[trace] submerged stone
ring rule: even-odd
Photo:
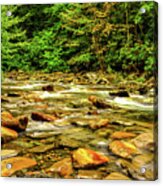
[[[47,144],[45,145],[41,145],[34,147],[30,149],[28,149],[29,152],[36,153],[41,153],[45,152],[54,148],[54,144]]]
[[[57,173],[61,176],[66,177],[72,174],[73,172],[73,170],[71,158],[65,158],[55,163],[49,168],[47,170],[48,173],[52,173],[51,174],[56,172]]]
[[[133,155],[140,154],[139,150],[132,144],[128,142],[124,141],[120,141],[116,140],[117,141],[114,141],[109,144],[109,148],[111,149],[113,153],[120,156],[124,158],[131,158],[132,156]]]
[[[77,148],[81,146],[82,144],[80,141],[73,139],[67,136],[61,136],[58,138],[59,146],[60,146],[72,148]]]
[[[103,175],[103,173],[97,170],[79,170],[77,176],[77,178],[84,179],[101,179]]]
[[[112,173],[105,177],[104,179],[107,180],[132,180],[130,178],[123,174],[118,172],[112,172]]]
[[[151,149],[152,150],[154,146],[154,138],[153,133],[143,133],[141,134],[132,140],[132,141],[135,145],[136,146],[139,148]]]
[[[2,149],[1,152],[1,158],[2,160],[5,159],[15,156],[19,153],[19,151],[11,149]]]

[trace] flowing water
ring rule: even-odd
[[[96,151],[110,158],[109,163],[95,167],[89,167],[83,176],[83,169],[73,169],[73,173],[69,178],[93,178],[102,179],[113,172],[118,172],[123,174],[131,179],[142,180],[150,180],[154,178],[154,139],[152,142],[154,130],[154,102],[153,98],[146,95],[133,94],[129,92],[129,97],[123,97],[113,96],[108,93],[116,90],[116,86],[106,85],[77,85],[72,83],[68,84],[43,81],[19,81],[8,79],[4,79],[2,86],[2,96],[6,96],[6,101],[2,101],[2,111],[8,111],[16,117],[22,115],[28,116],[29,120],[28,125],[25,132],[19,133],[18,138],[2,145],[2,149],[13,149],[18,151],[18,155],[13,153],[9,156],[25,156],[33,158],[37,161],[37,165],[31,168],[17,171],[12,175],[29,177],[29,172],[33,172],[30,177],[64,177],[55,173],[47,173],[46,170],[54,163],[64,158],[71,156],[72,152],[80,147]],[[117,140],[134,144],[134,146],[140,152],[124,158],[118,151],[119,149],[112,150],[110,144]],[[57,120],[50,122],[36,121],[31,118],[31,112],[38,112],[47,113],[53,115],[57,115]],[[95,96],[109,104],[116,106],[112,108],[99,108],[93,105],[89,100],[89,96]],[[128,132],[134,134],[132,138],[113,138],[112,134],[118,131]],[[46,91],[41,88],[50,84],[54,87],[54,91]],[[105,120],[109,120],[108,125],[104,126],[99,122]],[[140,173],[141,166],[146,168],[146,173]],[[147,134],[147,138],[142,139],[141,134]],[[152,139],[148,139],[148,134],[152,134]]]

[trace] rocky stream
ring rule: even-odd
[[[6,73],[2,83],[2,97],[1,95],[2,106],[1,121],[2,119],[1,136],[2,148],[1,152],[2,164],[2,176],[7,177],[27,177],[64,178],[71,179],[75,178],[86,179],[94,179],[117,180],[121,179],[128,180],[151,180],[155,179],[155,156],[156,150],[155,137],[157,125],[155,121],[157,114],[154,106],[155,98],[154,100],[155,92],[153,83],[149,82],[145,84],[127,80],[120,81],[113,79],[108,76],[101,76],[97,73],[71,74],[57,73],[47,74],[41,73],[29,74],[21,72],[14,72],[10,73]]]

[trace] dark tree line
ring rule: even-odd
[[[6,6],[2,5],[2,67],[3,71],[10,71],[16,69],[21,69],[26,71],[31,70],[42,70],[47,72],[60,71],[87,71],[98,70],[110,72],[119,71],[128,72],[145,73],[151,75],[157,63],[157,4],[153,2],[110,3],[107,2],[103,3],[73,3],[61,4],[39,5],[10,5]],[[12,12],[12,16],[5,16],[8,9]],[[139,10],[143,8],[145,9],[144,14]]]

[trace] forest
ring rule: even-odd
[[[27,71],[40,70],[46,72],[53,72],[57,71],[68,72],[91,71],[96,71],[100,70],[104,72],[111,73],[115,72],[132,73],[139,75],[144,73],[150,77],[156,69],[157,59],[157,4],[154,2],[144,2],[118,3],[114,2],[112,3],[76,3],[40,5],[34,5],[2,6],[2,71],[22,70]],[[7,11],[11,11],[12,16],[6,16]],[[140,11],[145,9],[145,13]]]
[[[158,132],[157,119],[157,56],[158,44],[157,22],[158,4],[152,1],[145,1],[141,2],[122,2],[84,3],[70,3],[19,5],[1,5],[1,69],[2,74],[1,93],[1,177],[46,178],[81,179],[116,180],[157,180],[157,136]]]

